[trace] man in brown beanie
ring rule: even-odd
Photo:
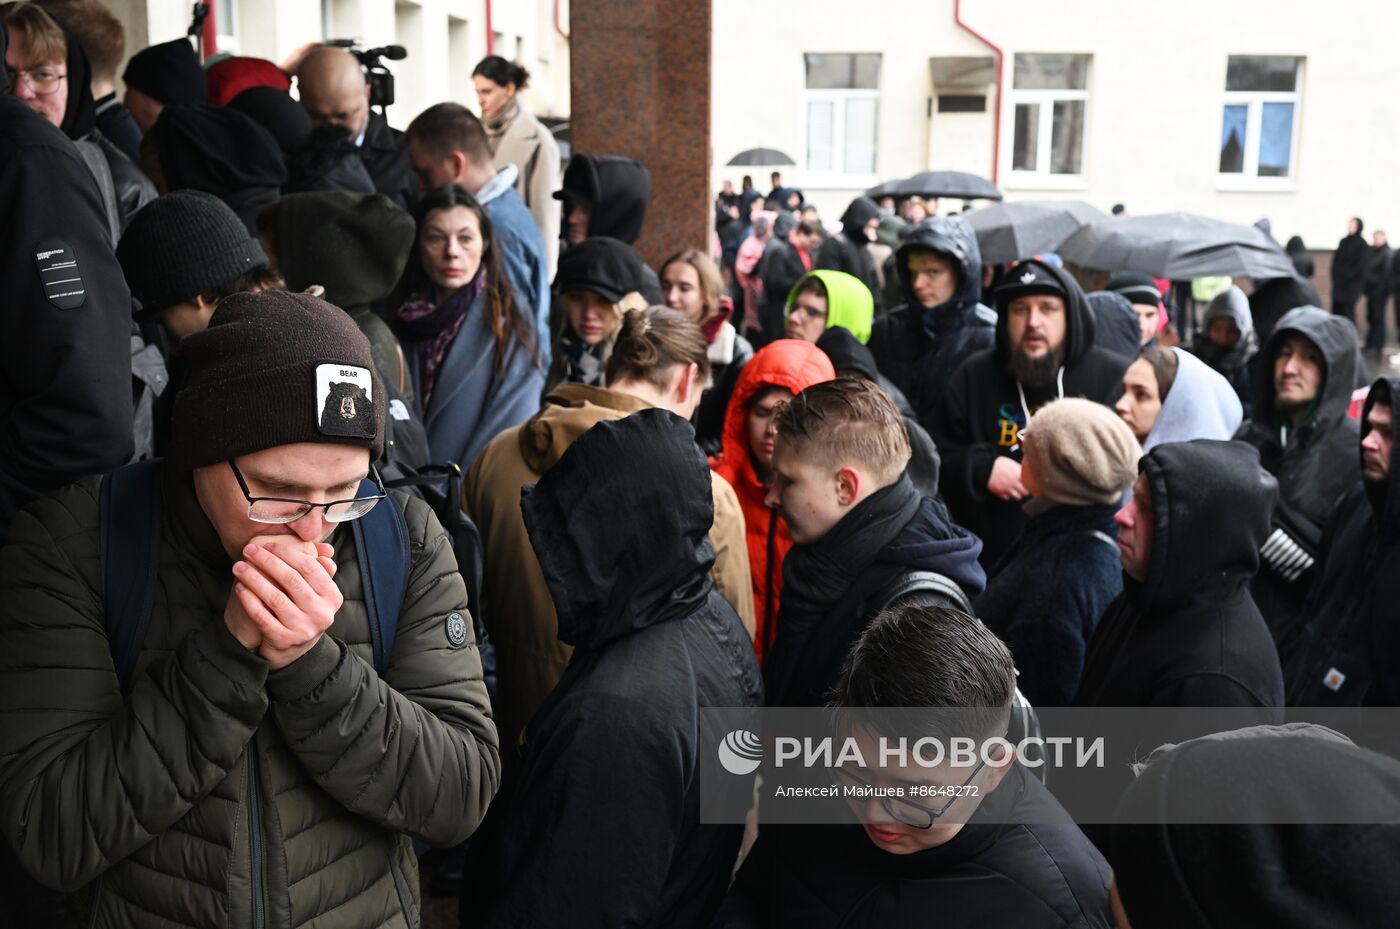
[[[1106,406],[1086,399],[1068,398],[1051,402],[1037,411],[1021,434],[1023,445],[1022,482],[1033,498],[1023,507],[1030,517],[1016,541],[992,570],[986,590],[975,600],[977,615],[1011,648],[1019,673],[1018,686],[1034,706],[1064,706],[1070,704],[1078,685],[1087,645],[1100,616],[1123,588],[1114,514],[1124,493],[1135,480],[1141,449],[1131,430]]]
[[[19,513],[0,564],[0,766],[0,827],[25,867],[43,883],[70,894],[70,917],[85,924],[292,927],[329,917],[347,928],[420,924],[414,837],[439,845],[459,843],[475,829],[498,785],[499,753],[462,584],[450,543],[425,503],[397,492],[387,495],[371,463],[385,444],[385,390],[365,337],[343,311],[307,294],[234,294],[220,302],[207,330],[185,338],[174,358],[174,454],[169,460],[70,486]],[[150,489],[151,583],[135,586],[112,570],[133,527],[119,519],[140,480]],[[403,594],[391,603],[374,577],[395,568],[386,552],[402,555]],[[128,615],[132,593],[146,604],[138,625],[113,623],[113,615]],[[385,526],[398,526],[397,547],[383,544]]]

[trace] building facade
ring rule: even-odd
[[[406,47],[409,56],[389,65],[395,77],[396,103],[386,110],[390,124],[400,128],[431,104],[450,99],[478,110],[471,75],[476,64],[490,52],[521,63],[533,75],[520,100],[527,109],[543,117],[566,119],[570,110],[568,22],[568,0],[214,0],[220,50],[282,62],[306,42],[353,38],[364,48],[397,44]],[[186,0],[107,0],[127,27],[127,53],[185,34],[192,4]]]
[[[1181,210],[1248,224],[1267,216],[1278,239],[1300,233],[1310,246],[1329,248],[1344,234],[1347,217],[1361,215],[1369,229],[1400,223],[1400,89],[1393,58],[1394,37],[1400,34],[1400,4],[1353,0],[1184,0],[1168,5],[1112,0],[877,0],[859,5],[843,0],[714,0],[713,183],[750,173],[765,192],[771,167],[726,167],[734,153],[757,146],[780,149],[797,163],[782,169],[785,184],[801,188],[829,222],[865,187],[928,169],[957,169],[994,179],[1009,199],[1085,199],[1106,211],[1120,201],[1134,214]]]

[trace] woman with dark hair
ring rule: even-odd
[[[488,213],[468,192],[457,186],[443,186],[421,196],[414,211],[417,234],[400,287],[396,322],[415,385],[415,404],[426,429],[433,461],[452,461],[466,470],[480,451],[498,432],[520,423],[537,411],[544,382],[532,320],[534,311],[521,305],[506,276]]]
[[[1144,453],[1158,445],[1202,439],[1225,441],[1232,437],[1242,421],[1242,406],[1234,390],[1226,379],[1194,355],[1180,348],[1145,347],[1123,376],[1123,393],[1114,408],[1142,445]]]
[[[516,190],[539,225],[546,247],[549,274],[552,279],[556,268],[561,230],[561,202],[553,197],[561,185],[561,158],[558,145],[550,131],[534,116],[520,105],[516,95],[527,86],[530,75],[526,69],[499,56],[489,56],[481,61],[473,71],[473,79],[480,106],[482,123],[495,156],[494,165],[499,170],[513,164],[518,170]]]

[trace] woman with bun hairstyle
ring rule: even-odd
[[[649,408],[663,408],[687,420],[693,415],[710,372],[707,345],[699,327],[679,311],[657,306],[627,311],[606,369],[606,387],[563,382],[547,394],[537,415],[498,436],[481,453],[464,482],[463,505],[480,529],[486,554],[481,614],[497,649],[498,693],[494,709],[506,763],[521,731],[562,674],[573,650],[559,640],[555,609],[521,516],[521,487],[537,482],[581,434],[600,421],[620,419]],[[710,539],[717,556],[711,573],[717,590],[734,608],[752,636],[754,616],[744,519],[734,488],[712,472],[715,514]]]
[[[753,357],[754,348],[732,325],[733,303],[726,293],[720,272],[711,258],[698,249],[690,248],[674,254],[661,265],[659,277],[667,306],[683,313],[700,327],[708,345],[707,353],[711,364],[711,377],[694,420],[698,441],[707,454],[719,453],[726,407],[742,368]]]
[[[549,277],[553,278],[556,269],[561,231],[561,202],[552,196],[561,186],[561,158],[558,145],[550,131],[532,114],[521,106],[517,94],[527,86],[530,75],[525,68],[498,56],[489,56],[481,61],[472,72],[481,112],[481,120],[495,155],[494,164],[498,172],[513,164],[518,171],[515,188],[540,227],[546,246]]]

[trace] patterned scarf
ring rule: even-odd
[[[424,294],[413,294],[398,310],[396,314],[403,332],[416,343],[420,372],[419,392],[423,411],[428,409],[436,378],[448,349],[461,327],[470,308],[484,290],[486,283],[484,264],[469,284],[463,287],[441,304],[436,304]]]
[[[615,336],[590,346],[574,336],[571,331],[566,331],[560,340],[560,354],[563,364],[564,380],[569,383],[578,383],[590,386],[604,387],[605,366],[615,340]]]

